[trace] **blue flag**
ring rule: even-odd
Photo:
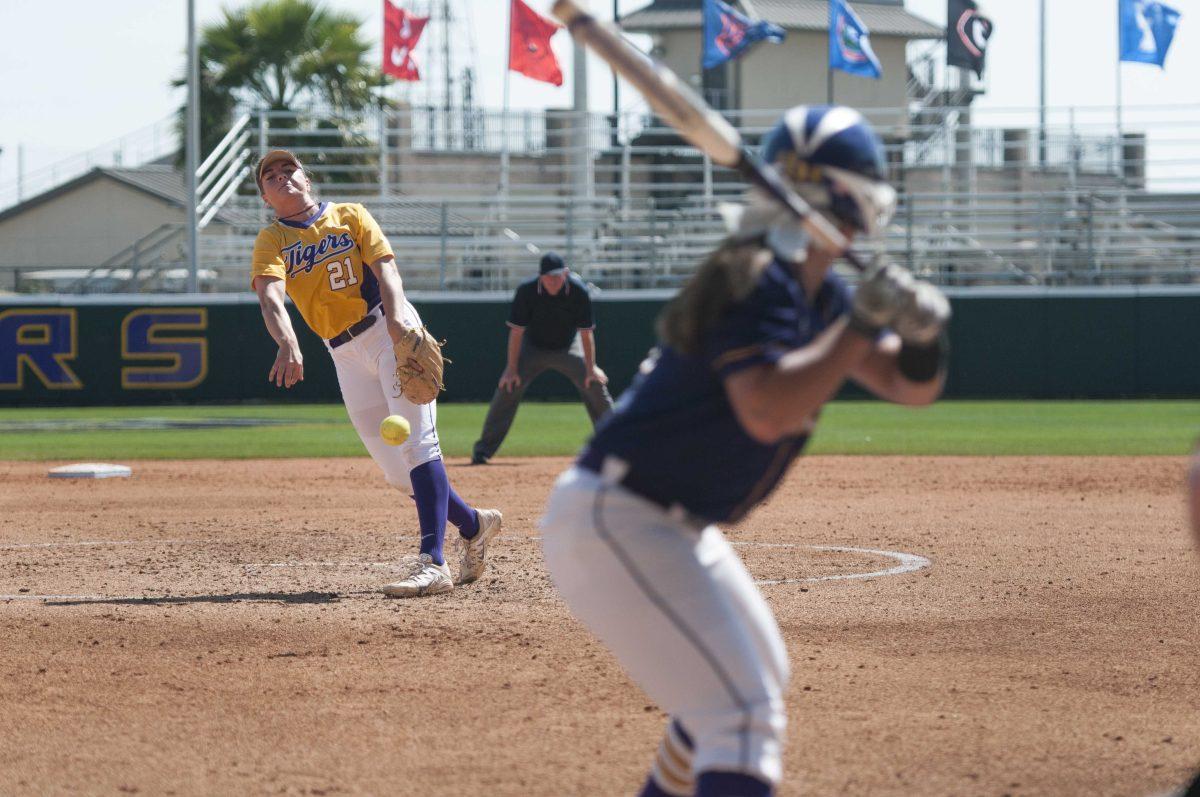
[[[702,64],[705,69],[710,69],[741,55],[755,43],[763,39],[778,43],[784,41],[785,33],[781,27],[765,20],[751,20],[720,0],[704,0],[704,24],[703,31],[704,43]]]
[[[1120,27],[1120,60],[1153,64],[1164,67],[1165,59],[1181,15],[1178,11],[1156,0],[1118,0]]]
[[[869,32],[848,4],[842,0],[830,0],[829,59],[829,67],[849,73],[879,79],[882,75],[882,67],[871,47],[869,39]]]

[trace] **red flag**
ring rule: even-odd
[[[531,78],[558,86],[563,85],[563,75],[559,64],[550,46],[550,38],[562,27],[543,17],[520,0],[512,0],[510,14],[509,68]]]
[[[416,47],[425,26],[429,19],[415,16],[403,9],[395,6],[388,0],[384,0],[383,72],[404,81],[420,81],[420,75],[418,67],[412,56],[412,50]]]

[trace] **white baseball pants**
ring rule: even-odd
[[[571,468],[558,479],[542,522],[545,561],[558,591],[573,612],[614,653],[629,674],[659,706],[678,720],[695,743],[693,775],[708,771],[741,772],[777,785],[782,775],[782,747],[786,724],[783,696],[790,673],[786,651],[774,616],[736,553],[715,525],[698,531],[656,505],[585,469]]]
[[[412,494],[408,473],[414,468],[442,456],[436,429],[436,401],[426,405],[416,405],[400,395],[395,380],[396,360],[380,304],[373,311],[379,319],[361,335],[336,348],[332,348],[325,342],[334,363],[343,400],[352,423],[372,458],[383,471],[388,484]],[[383,419],[392,414],[401,415],[410,423],[411,431],[406,441],[398,446],[387,445],[381,438],[379,426]],[[402,321],[408,326],[420,326],[422,322],[415,308],[406,301],[401,313]]]

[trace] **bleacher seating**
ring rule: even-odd
[[[716,167],[650,118],[616,125],[606,116],[547,111],[538,125],[480,117],[471,135],[418,141],[416,121],[429,119],[419,108],[360,122],[356,147],[342,152],[311,113],[283,127],[291,137],[308,136],[295,150],[313,162],[321,197],[365,203],[395,246],[410,291],[508,291],[529,275],[540,251],[559,250],[577,272],[603,289],[670,289],[679,286],[724,234],[718,205],[738,198],[745,187],[733,173]],[[1076,121],[1049,130],[1044,161],[1030,129],[988,126],[977,109],[925,108],[908,129],[883,129],[893,181],[901,193],[898,212],[879,249],[920,275],[947,286],[1053,286],[1200,282],[1200,193],[1200,160],[1172,161],[1170,173],[1157,166],[1145,134],[1125,131],[1119,141],[1104,124]],[[211,154],[205,207],[212,219],[201,235],[202,290],[243,292],[255,233],[269,220],[248,173],[258,153],[276,145],[270,126],[245,115],[227,138],[227,150]],[[158,231],[82,274],[73,286],[83,290],[172,290],[179,282],[168,276],[187,264],[182,227]],[[750,140],[758,136],[776,113],[760,112],[735,118]],[[39,283],[26,274],[25,289],[38,290]]]

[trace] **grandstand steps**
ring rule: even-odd
[[[406,284],[414,290],[509,290],[532,274],[540,253],[553,249],[565,255],[575,271],[602,288],[672,288],[681,284],[725,234],[719,204],[740,198],[744,185],[734,172],[714,166],[653,117],[627,118],[616,130],[609,117],[594,113],[584,128],[570,111],[483,115],[474,121],[432,115],[434,109],[407,109],[351,121],[355,137],[348,146],[317,111],[264,121],[253,112],[229,134],[230,157],[216,160],[219,175],[237,175],[264,148],[287,142],[305,160],[323,194],[340,201],[361,201],[371,210],[396,249]],[[944,285],[1042,285],[1198,281],[1200,246],[1200,196],[1182,176],[1176,193],[1147,193],[1150,160],[1135,131],[1118,143],[1107,125],[1072,116],[1052,131],[1045,161],[1039,162],[1035,129],[1019,129],[1011,117],[953,105],[969,102],[970,82],[950,93],[932,88],[933,79],[917,70],[903,124],[882,130],[891,178],[901,192],[900,206],[882,245],[889,257]],[[238,193],[226,194],[227,181],[209,179],[219,211],[201,234],[202,289],[247,291],[249,260],[256,234],[270,219],[250,179],[242,176]],[[175,284],[166,275],[186,265],[183,235],[129,224],[131,244],[93,269],[78,268],[80,291],[119,283],[133,290]],[[751,146],[777,118],[777,112],[741,113],[734,120]],[[6,266],[12,271],[30,269],[22,253]],[[928,70],[939,64],[940,50],[923,59]],[[1171,163],[1192,163],[1183,154]]]
[[[650,201],[623,204],[613,195],[575,202],[557,196],[468,199],[442,196],[420,197],[394,194],[358,197],[373,213],[396,250],[406,285],[415,290],[510,290],[533,273],[541,251],[558,250],[584,278],[610,289],[671,288],[680,286],[725,234],[717,197],[692,196],[663,205]],[[886,254],[922,275],[948,285],[1104,284],[1130,281],[1166,271],[1188,273],[1200,252],[1200,211],[1129,193],[1122,208],[1113,192],[1038,194],[1008,193],[978,194],[966,200],[959,194],[913,194],[906,197],[884,241]],[[257,196],[234,198],[221,212],[229,222],[222,230],[207,229],[202,241],[204,266],[213,275],[206,287],[211,290],[247,291],[248,262],[255,236],[268,219]],[[151,264],[142,245],[140,266],[166,271],[182,264],[181,240],[168,236],[175,246],[160,246]],[[106,263],[107,268],[133,267],[132,258]]]

